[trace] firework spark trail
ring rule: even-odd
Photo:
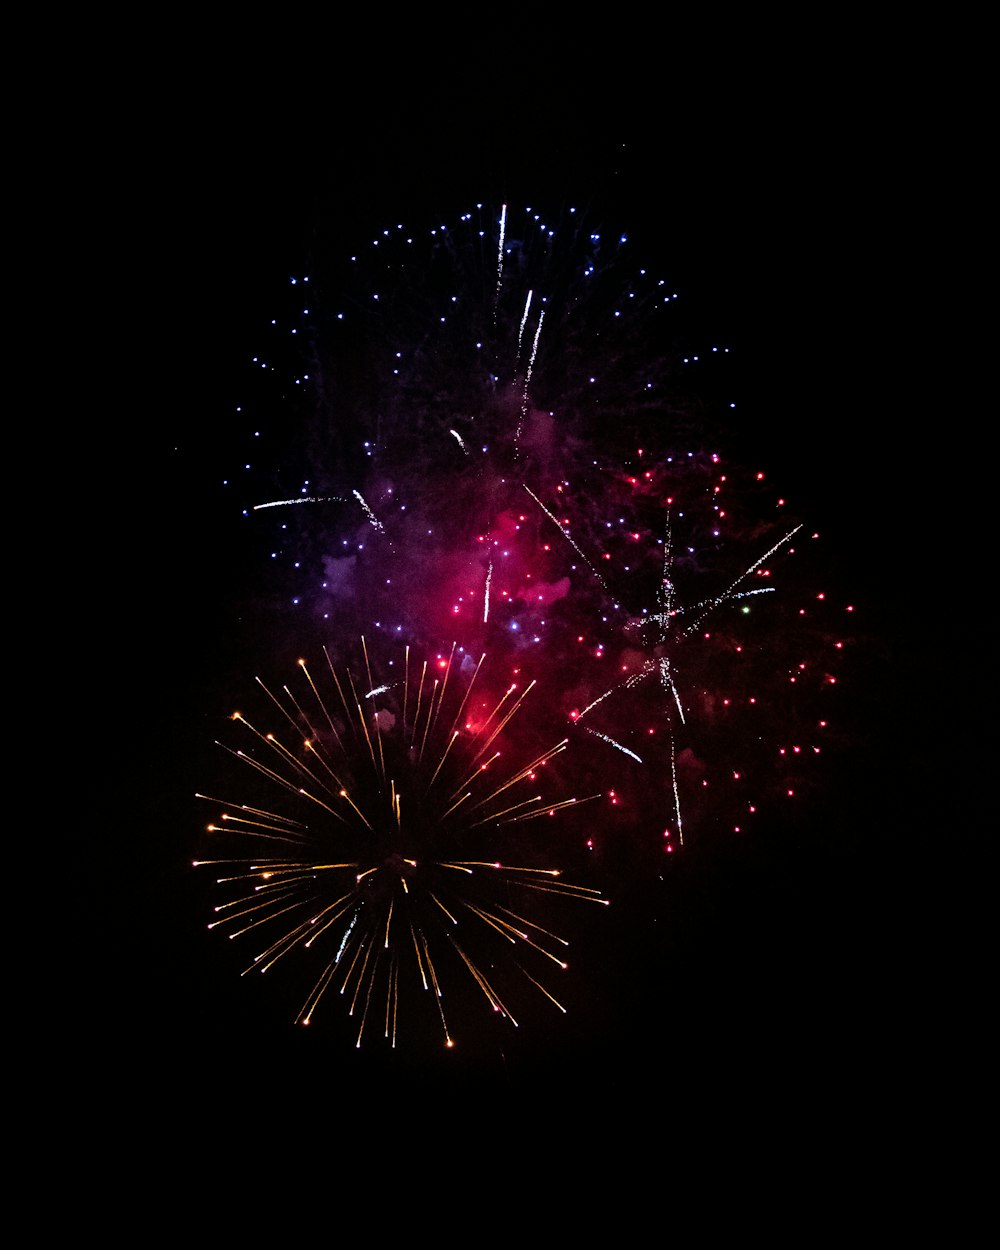
[[[493,569],[492,561],[490,561],[488,568],[485,585],[484,598],[484,613],[483,620],[485,624],[488,620],[489,614],[490,587]]]
[[[608,589],[602,576],[589,560],[578,545],[568,533],[551,511],[541,501],[527,485],[523,484],[526,491],[535,501],[542,510],[557,527],[566,540],[574,549],[606,591]]]
[[[529,399],[529,390],[532,372],[536,358],[538,345],[544,317],[544,309],[539,312],[539,318],[533,341],[531,354],[526,371],[524,384],[521,414],[515,434],[515,448],[519,448],[519,443],[524,421],[527,415]]]
[[[501,751],[483,758],[534,686],[533,682],[510,702],[518,687],[513,683],[487,717],[461,735],[457,730],[480,668],[451,698],[459,705],[451,731],[440,715],[456,645],[443,679],[417,706],[411,728],[404,715],[383,727],[377,711],[363,712],[350,669],[344,674],[355,704],[351,712],[331,662],[330,671],[347,714],[362,731],[353,742],[341,735],[300,739],[303,726],[315,735],[307,712],[310,702],[281,687],[295,714],[260,683],[294,730],[299,751],[256,729],[240,713],[234,718],[280,761],[271,768],[241,751],[225,750],[310,809],[310,825],[248,805],[230,835],[282,842],[281,858],[198,861],[233,865],[238,873],[218,880],[238,893],[218,907],[211,928],[228,925],[230,939],[251,932],[268,935],[246,971],[266,972],[293,950],[305,952],[321,938],[326,948],[296,1020],[307,1025],[330,988],[349,999],[349,1014],[359,1021],[355,1044],[360,1045],[371,1020],[385,1020],[385,1036],[395,1045],[400,997],[432,984],[437,1000],[442,996],[435,965],[452,966],[437,952],[446,938],[487,1003],[516,1025],[506,1001],[511,978],[564,1010],[552,994],[513,954],[497,961],[497,939],[566,967],[546,946],[546,939],[566,946],[566,939],[501,905],[511,888],[607,904],[597,890],[555,881],[560,871],[500,864],[496,859],[448,862],[435,849],[441,836],[467,838],[473,828],[495,829],[552,813],[601,797],[551,799],[539,793],[515,802],[512,788],[534,780],[537,769],[568,746],[565,739],[527,764],[497,776],[493,766]],[[455,925],[463,909],[483,927],[465,927],[461,946],[437,917],[439,911]],[[366,642],[361,639],[369,698],[398,688],[399,683],[374,684]],[[298,663],[316,706],[329,713],[302,659]],[[447,880],[455,870],[476,880],[459,887]],[[401,814],[400,789],[410,794],[410,821]],[[437,1003],[446,1047],[453,1045],[441,1004]],[[467,738],[462,758],[448,754],[459,736]],[[351,794],[330,766],[338,760]],[[303,748],[314,762],[312,771],[299,758]],[[403,851],[415,838],[419,857]],[[447,784],[435,784],[447,761]],[[448,794],[456,779],[464,777],[457,791]],[[228,832],[221,826],[208,827],[218,835]],[[379,741],[376,755],[370,725]]]
[[[499,222],[499,231],[497,265],[497,281],[494,308],[494,318],[497,310],[502,283],[503,260],[507,206],[505,202],[502,206]]]
[[[641,683],[657,669],[654,661],[646,660],[640,673],[633,673],[621,683],[609,689],[595,699],[574,718],[577,723],[595,707],[613,694],[620,690],[631,690]]]
[[[712,600],[706,601],[705,610],[684,632],[684,637],[697,629],[708,615],[723,603],[732,598],[736,597],[734,593],[741,582],[758,568],[796,534],[802,528],[801,524],[796,526],[776,543],[738,576],[728,589]],[[747,594],[753,592],[741,592]]]
[[[636,753],[610,737],[596,730],[586,727],[585,728],[587,732],[600,739],[642,764],[643,760]]]
[[[613,693],[617,689],[622,687],[614,687],[595,699],[581,711],[575,719],[578,722],[584,718],[590,711]],[[622,685],[628,686],[628,681]]]
[[[253,505],[252,510],[256,511],[281,506],[286,506],[307,503],[336,502],[347,502],[343,497],[334,496],[324,497],[310,497],[306,496],[283,500],[279,500]]]
[[[352,493],[359,502],[366,513],[371,524],[380,532],[384,532],[384,526],[376,517],[358,490],[355,489]]]
[[[457,441],[459,445],[465,454],[469,456],[469,452],[464,441],[458,432],[454,429],[450,429],[449,432]]]
[[[672,693],[675,701],[682,725],[686,723],[680,696],[670,671],[670,661],[665,657],[660,657],[659,668],[662,686],[665,692]]]
[[[519,362],[520,358],[524,331],[528,319],[528,315],[532,298],[533,292],[529,289],[526,299],[521,321],[519,326],[517,348],[517,359]]]
[[[675,745],[671,735],[670,747],[671,763],[671,775],[674,803],[674,808],[678,831],[679,844],[683,846],[684,842],[680,800],[677,778]]]

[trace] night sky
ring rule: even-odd
[[[949,506],[958,474],[914,423],[913,274],[897,226],[921,181],[914,131],[877,106],[874,79],[863,75],[851,99],[805,70],[731,77],[732,64],[708,55],[615,60],[612,70],[526,49],[482,63],[380,61],[350,81],[309,78],[297,96],[263,88],[259,64],[234,60],[220,79],[206,71],[147,105],[139,147],[121,146],[129,176],[115,178],[104,232],[119,246],[120,324],[105,346],[119,422],[95,469],[101,491],[83,632],[99,661],[92,682],[99,726],[80,922],[89,946],[72,1024],[82,1072],[131,1118],[133,1098],[163,1116],[213,1117],[280,1089],[326,1113],[370,1116],[423,1099],[439,1107],[588,1107],[628,1128],[642,1117],[776,1115],[814,1126],[867,1116],[899,1125],[913,1115],[912,1074],[935,1061],[943,1017],[975,1032],[979,936],[986,926],[973,880],[980,832],[973,803],[957,789],[973,736],[956,716],[941,724],[956,629],[938,603],[942,573],[932,485]],[[242,637],[239,605],[254,571],[217,489],[243,364],[289,273],[304,270],[323,239],[361,240],[384,225],[454,216],[479,199],[558,206],[576,202],[631,234],[651,263],[669,268],[702,320],[737,354],[740,401],[767,418],[734,432],[738,444],[790,490],[828,541],[838,593],[857,604],[863,625],[845,676],[843,747],[828,764],[825,799],[812,801],[804,825],[781,820],[725,854],[690,849],[657,881],[631,882],[620,916],[578,958],[582,1008],[560,1032],[428,1059],[353,1047],[339,1026],[304,1033],[292,1024],[297,990],[258,992],[204,927],[209,885],[189,869],[205,818],[192,793],[209,787],[210,743],[254,671],[238,676],[243,653],[265,653],[268,639]],[[96,923],[90,908],[111,887]]]

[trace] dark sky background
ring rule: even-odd
[[[94,832],[109,839],[107,869],[87,861],[81,923],[90,950],[75,1019],[83,1087],[109,1092],[125,1115],[212,1117],[281,1089],[285,1113],[372,1114],[423,1099],[437,1108],[529,1109],[589,1105],[627,1127],[643,1118],[662,1125],[682,1107],[724,1118],[742,1108],[819,1123],[850,1116],[911,1117],[914,1072],[937,1061],[942,1018],[974,1033],[983,914],[973,884],[980,827],[958,785],[972,742],[957,716],[940,728],[954,634],[933,605],[940,553],[923,481],[935,482],[947,502],[958,494],[938,440],[915,422],[920,385],[913,345],[913,235],[903,228],[944,149],[924,147],[926,102],[886,101],[878,73],[859,56],[850,75],[770,64],[733,74],[741,58],[678,39],[658,53],[608,55],[597,32],[585,51],[517,42],[518,52],[475,58],[373,58],[350,73],[269,75],[268,57],[232,58],[223,72],[183,74],[143,95],[141,137],[126,143],[109,125],[93,141],[118,169],[104,224],[120,256],[121,324],[107,357],[121,356],[122,420],[103,453],[129,470],[98,517],[105,605],[90,626],[103,674],[98,721],[109,735],[91,779]],[[678,864],[661,933],[621,978],[611,957],[629,944],[620,929],[595,969],[593,1005],[558,1044],[523,1044],[448,1068],[353,1052],[340,1036],[307,1035],[231,975],[202,929],[203,890],[188,868],[201,814],[192,802],[228,657],[225,551],[204,526],[216,503],[195,497],[189,448],[226,430],[238,362],[254,347],[254,329],[286,274],[300,267],[318,233],[361,239],[380,226],[461,211],[469,201],[502,197],[513,203],[590,203],[674,272],[740,354],[743,386],[769,420],[747,434],[747,446],[809,502],[839,554],[839,575],[864,612],[871,644],[855,662],[850,752],[832,768],[829,805],[799,837],[786,831],[732,860]],[[91,898],[111,894],[95,927]]]

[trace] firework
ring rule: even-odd
[[[273,349],[253,362],[269,383],[257,402],[262,442],[238,489],[274,576],[270,608],[310,626],[438,640],[459,629],[469,644],[512,662],[529,655],[546,677],[547,700],[620,800],[619,807],[669,851],[692,825],[742,831],[762,805],[799,794],[805,760],[815,760],[829,738],[832,691],[852,605],[832,602],[818,577],[817,538],[763,479],[716,450],[733,410],[727,348],[681,322],[683,304],[669,276],[641,266],[626,236],[597,229],[572,210],[553,220],[534,210],[479,205],[458,220],[417,233],[395,225],[372,237],[363,249],[322,260],[313,276],[290,285],[294,306],[275,321]],[[264,509],[271,500],[286,503],[291,481],[308,507]]]
[[[254,948],[246,973],[303,965],[309,983],[297,1019],[306,1026],[331,998],[340,995],[355,1026],[355,1044],[381,1033],[394,1048],[412,1013],[434,1018],[442,1043],[452,1047],[456,1020],[493,1012],[514,1027],[540,1006],[564,1013],[556,983],[568,966],[568,941],[556,928],[566,903],[605,903],[598,889],[565,882],[559,869],[539,859],[539,847],[551,839],[524,836],[525,827],[572,811],[593,796],[553,797],[554,762],[567,748],[566,738],[542,747],[531,721],[517,736],[524,758],[509,764],[506,746],[536,683],[493,690],[484,656],[475,662],[455,646],[430,662],[415,660],[407,646],[387,680],[375,680],[363,638],[359,665],[337,669],[327,651],[315,669],[300,659],[298,680],[276,692],[257,679],[258,712],[233,714],[240,737],[223,748],[241,776],[232,783],[244,795],[209,826],[214,853],[198,863],[215,869],[223,896],[210,926]]]

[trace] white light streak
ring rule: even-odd
[[[608,590],[604,580],[598,571],[591,563],[579,546],[565,530],[556,517],[545,506],[541,501],[527,485],[523,484],[526,491],[535,501],[542,510],[557,527],[563,536],[567,540],[604,588]]]
[[[527,296],[518,335],[517,358],[520,359],[521,348],[525,326],[527,322],[533,292],[529,289]]]
[[[684,843],[682,819],[681,818],[680,804],[677,780],[675,746],[671,738],[671,764],[672,782],[675,805],[675,813],[677,825],[679,843],[681,847]]]
[[[777,542],[771,548],[740,574],[727,590],[720,595],[700,606],[705,606],[705,610],[684,632],[685,636],[698,628],[705,617],[713,610],[727,600],[737,597],[734,593],[741,582],[758,568],[783,545],[789,541],[802,526],[798,525]],[[752,592],[741,592],[741,594],[748,594]]]
[[[499,224],[499,234],[497,268],[497,283],[494,314],[496,313],[496,305],[498,304],[502,281],[503,255],[504,250],[506,217],[507,205],[503,203]]]
[[[273,501],[256,505],[254,505],[252,510],[258,510],[280,506],[286,506],[307,503],[332,502],[345,502],[344,497],[298,497],[290,499]]]
[[[586,731],[597,737],[642,764],[642,760],[637,754],[610,737],[598,731],[588,728]]]
[[[380,532],[384,532],[384,527],[381,522],[377,519],[367,503],[358,490],[353,490],[353,495],[360,503],[367,515],[371,524]]]

